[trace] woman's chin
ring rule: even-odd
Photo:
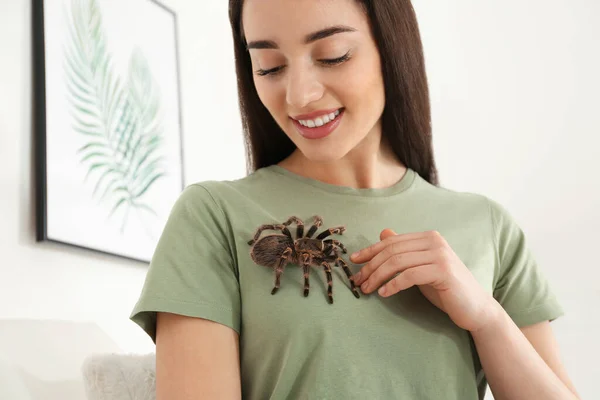
[[[339,148],[333,149],[329,146],[320,145],[322,146],[310,146],[310,148],[305,147],[300,149],[300,150],[306,159],[312,162],[327,163],[336,161],[342,158],[344,154]]]

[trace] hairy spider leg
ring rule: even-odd
[[[331,244],[326,244],[323,251],[324,258],[330,261],[336,261],[334,260],[338,257],[333,253],[334,246]],[[333,258],[330,257],[334,256],[333,257]]]
[[[341,267],[344,271],[348,278],[350,282],[351,289],[356,298],[360,298],[360,295],[355,285],[352,277],[352,273],[349,268],[347,264],[343,259],[340,254],[339,249],[330,244],[328,244],[324,252],[325,256],[324,260],[328,262],[334,262],[336,267]],[[336,254],[330,255],[327,254],[327,251],[329,251],[331,250]]]
[[[344,271],[346,274],[350,282],[352,292],[356,298],[360,298],[360,296],[353,279],[352,274],[346,262],[340,257],[339,253],[336,248],[337,260],[336,258],[335,262],[337,266],[341,266]]]
[[[315,238],[320,240],[325,238],[333,234],[341,234],[345,231],[345,227],[344,226],[340,226],[340,227],[329,228],[328,230],[324,231]]]
[[[275,285],[271,293],[273,296],[277,292],[280,286],[280,279],[284,269],[284,266],[289,262],[289,258],[292,253],[292,248],[288,247],[283,253],[276,267],[275,272]]]
[[[310,285],[309,284],[310,265],[307,261],[302,263],[304,278],[304,297],[307,297],[309,294]]]
[[[321,217],[319,216],[314,216],[314,220],[313,224],[309,230],[306,236],[307,238],[311,238],[321,225],[322,225],[323,221]]]
[[[329,304],[333,304],[332,284],[332,280],[331,267],[326,261],[324,261],[320,264],[323,266],[326,275],[328,288],[327,291],[328,300]]]
[[[281,224],[277,225],[271,224],[265,224],[267,225],[262,225],[258,228],[256,233],[255,234],[253,239],[248,242],[249,245],[253,245],[258,239],[261,234],[264,230],[279,230],[293,241],[291,234],[287,228],[287,227]]]
[[[347,249],[346,248],[340,241],[333,239],[330,239],[322,241],[327,244],[331,244],[340,248],[342,248],[341,249],[343,253],[347,253]]]
[[[291,223],[295,222],[297,226],[296,238],[300,238],[303,236],[304,232],[304,225],[303,221],[299,218],[295,216],[291,216],[287,221],[282,224],[288,227]]]

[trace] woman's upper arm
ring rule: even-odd
[[[157,400],[183,400],[204,398],[211,399],[237,400],[241,398],[241,387],[239,357],[239,338],[237,332],[227,326],[208,320],[167,313],[158,313],[157,320],[156,349],[156,390]]]

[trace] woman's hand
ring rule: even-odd
[[[499,304],[493,299],[492,295],[486,292],[440,234],[434,231],[420,233],[398,234],[387,228],[380,235],[381,241],[352,255],[350,260],[356,263],[367,263],[353,278],[356,285],[360,285],[363,292],[367,294],[379,289],[380,296],[387,297],[416,285],[427,299],[440,309],[448,314],[455,324],[468,331],[475,331],[491,323],[497,317]]]

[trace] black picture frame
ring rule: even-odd
[[[146,0],[146,5],[160,11],[172,24],[172,47],[169,51],[172,74],[169,81],[168,91],[176,101],[175,111],[171,110],[168,120],[175,129],[165,129],[160,135],[157,128],[151,131],[152,135],[138,126],[149,126],[149,122],[145,125],[141,121],[141,111],[134,117],[125,118],[127,105],[134,101],[118,100],[122,104],[119,122],[135,120],[137,128],[114,128],[123,137],[128,135],[137,139],[127,139],[131,145],[128,151],[134,153],[141,147],[132,145],[138,143],[147,145],[133,156],[129,171],[136,169],[150,171],[148,175],[133,182],[130,186],[139,188],[138,192],[128,194],[128,200],[113,208],[113,216],[122,211],[124,204],[129,205],[128,210],[137,207],[140,215],[149,210],[153,211],[157,215],[152,221],[152,234],[145,238],[142,246],[140,237],[135,232],[134,228],[129,229],[132,233],[123,236],[122,240],[115,240],[109,228],[100,224],[83,226],[87,214],[83,212],[83,218],[76,212],[78,208],[76,202],[70,221],[64,221],[64,212],[53,214],[49,192],[56,180],[50,176],[52,163],[57,161],[49,149],[52,140],[57,140],[51,134],[49,119],[49,79],[56,79],[56,75],[49,76],[49,51],[56,51],[56,48],[49,46],[49,32],[48,7],[63,7],[68,4],[76,4],[95,3],[97,7],[103,0],[32,0],[33,76],[34,95],[33,106],[34,121],[33,125],[36,217],[36,242],[51,242],[145,263],[149,263],[163,227],[167,220],[170,209],[185,186],[183,151],[183,129],[181,105],[180,63],[177,13],[155,0]],[[156,165],[168,171],[159,161],[149,167],[150,156],[143,160],[144,155],[157,153],[157,142],[166,143],[170,141],[178,143],[164,147],[170,149],[169,157],[156,157],[152,159],[171,160],[165,165],[173,167],[176,172],[169,174],[160,169]],[[149,195],[152,191],[155,204],[160,204],[160,213],[148,206],[134,203],[142,197]],[[56,224],[64,223],[77,229],[62,228],[62,235],[56,234]],[[169,178],[169,185],[164,184],[160,189],[156,185],[165,175]],[[88,239],[82,237],[86,232],[95,237]],[[96,186],[102,188],[106,179],[102,182],[96,182]],[[122,91],[134,92],[130,85]],[[96,212],[101,214],[107,211],[99,207]],[[89,161],[100,156],[87,155]],[[103,234],[96,233],[103,228],[107,232]],[[86,209],[96,210],[91,206],[91,200]],[[149,62],[146,66],[146,71],[151,70]],[[130,98],[125,94],[117,99]],[[139,246],[135,251],[127,248]],[[56,21],[52,21],[53,27],[58,26]],[[120,227],[127,226],[126,222],[122,222]],[[133,197],[144,190],[141,196]],[[121,5],[128,0],[120,0]],[[145,96],[146,92],[136,92]],[[165,59],[169,60],[169,56],[165,54]],[[95,171],[88,171],[91,176]],[[160,100],[157,94],[154,98]],[[124,138],[120,143],[126,143]]]

